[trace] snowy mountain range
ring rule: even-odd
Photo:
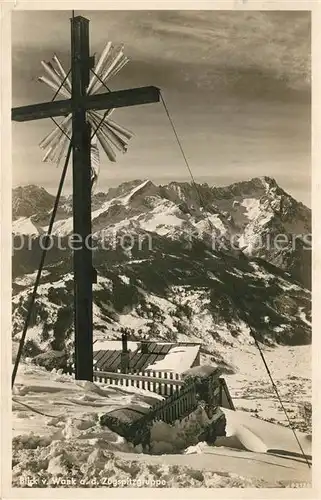
[[[127,328],[133,337],[139,338],[144,333],[150,338],[202,341],[209,353],[217,353],[216,346],[253,343],[250,330],[265,341],[292,344],[309,343],[311,338],[310,286],[311,264],[311,211],[288,194],[272,178],[262,177],[224,187],[214,187],[175,182],[160,187],[148,180],[127,182],[104,193],[94,194],[92,204],[92,220],[95,267],[98,273],[98,282],[94,286],[94,321],[96,338],[116,338],[122,328]],[[72,253],[66,243],[72,232],[72,197],[65,197],[61,201],[53,230],[53,247],[48,252],[32,327],[28,335],[30,352],[39,352],[49,348],[60,350],[69,346],[72,332]],[[16,341],[21,333],[26,306],[40,258],[40,241],[48,226],[54,199],[45,189],[35,186],[27,186],[13,189],[13,238],[16,249],[13,256],[13,334]]]

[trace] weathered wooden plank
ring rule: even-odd
[[[151,86],[137,88],[111,92],[88,96],[79,101],[78,105],[86,110],[101,110],[131,106],[159,102],[160,98],[160,91],[157,87]],[[61,100],[24,106],[20,107],[12,108],[12,120],[21,122],[68,115],[72,110],[72,99]]]
[[[73,194],[73,233],[80,237],[82,244],[73,254],[74,280],[74,319],[75,341],[75,379],[93,381],[93,310],[92,287],[92,251],[86,242],[90,242],[91,232],[91,179],[90,156],[90,145],[91,129],[86,119],[86,110],[80,105],[86,97],[86,89],[89,82],[89,20],[77,15],[71,22],[71,49],[72,97],[71,103],[72,119],[72,141],[73,145],[72,162]]]
[[[110,364],[108,364],[106,363],[105,365],[108,371],[112,371],[112,372],[120,370],[119,368],[121,363],[121,351],[116,351],[116,355],[111,359],[110,360]],[[103,366],[102,369],[104,369]]]
[[[123,90],[94,95],[87,97],[84,104],[87,110],[101,110],[131,106],[159,102],[160,98],[160,89],[154,86],[143,87]]]
[[[118,351],[114,350],[115,351],[111,351],[107,350],[109,351],[102,351],[103,354],[97,362],[98,366],[99,366],[100,370],[104,370],[105,365],[106,366],[110,367],[111,361],[111,359],[113,359],[118,355]]]

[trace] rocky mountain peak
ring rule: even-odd
[[[189,182],[171,182],[166,185],[156,185],[149,180],[135,180],[123,183],[105,193],[98,193],[93,196],[92,207],[92,224],[94,236],[101,240],[110,237],[111,232],[116,231],[121,233],[133,228],[135,233],[147,233],[148,237],[157,235],[164,240],[165,247],[168,240],[177,241],[192,238],[209,243],[214,238],[220,249],[222,241],[230,250],[232,239],[238,246],[235,251],[241,250],[250,258],[259,257],[293,273],[297,279],[309,286],[310,262],[309,252],[299,246],[292,246],[293,235],[306,235],[311,233],[311,211],[283,190],[272,177],[262,176],[239,182],[223,187],[211,187],[206,184],[193,184]],[[13,210],[15,221],[13,225],[13,232],[23,234],[41,234],[48,224],[50,211],[53,205],[54,197],[38,186],[27,186],[22,188],[15,188],[13,195]],[[72,196],[61,201],[53,231],[56,236],[66,236],[72,232]],[[274,238],[281,234],[288,238],[288,243],[281,248],[264,244],[270,237]]]
[[[14,189],[12,194],[13,212],[13,218],[15,219],[19,217],[29,217],[37,213],[41,212],[45,212],[51,210],[53,205],[54,196],[50,194],[42,187],[35,185],[28,185],[24,186],[20,186]]]
[[[127,181],[122,183],[116,187],[112,187],[108,189],[107,196],[107,200],[109,200],[123,196],[127,193],[134,189],[145,182],[145,181],[140,179],[136,179],[131,181]]]

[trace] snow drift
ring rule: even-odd
[[[41,487],[152,487],[156,485],[164,487],[277,487],[292,486],[296,482],[310,485],[310,471],[299,452],[289,429],[262,421],[242,412],[224,410],[227,420],[227,436],[214,446],[209,446],[204,443],[195,443],[195,430],[209,422],[206,413],[199,409],[191,416],[171,426],[157,421],[152,428],[153,451],[155,455],[143,454],[140,445],[136,448],[114,432],[99,425],[99,415],[114,408],[123,407],[133,403],[147,409],[152,402],[162,398],[156,394],[136,388],[115,387],[85,382],[76,382],[69,376],[55,372],[49,373],[38,367],[20,365],[13,403],[13,487]],[[305,453],[311,454],[311,444],[308,435],[298,434]]]

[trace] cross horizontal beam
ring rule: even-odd
[[[80,105],[87,110],[101,110],[139,105],[157,102],[160,100],[160,91],[157,87],[151,86],[137,88],[86,96]],[[65,116],[72,112],[72,99],[56,101],[13,108],[12,109],[12,120],[21,122],[60,116]]]

